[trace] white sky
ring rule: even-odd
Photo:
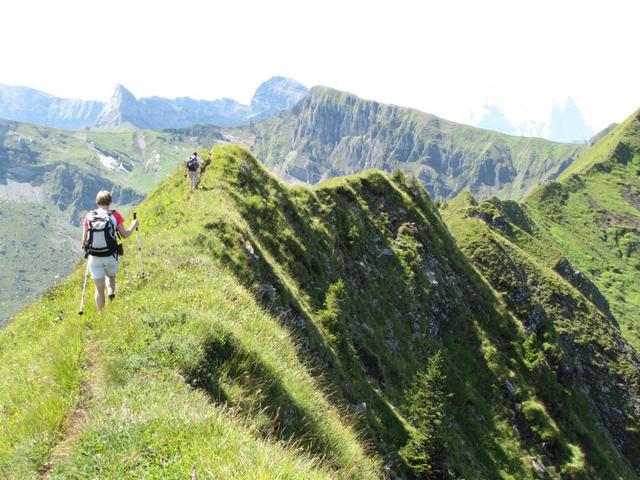
[[[0,3],[0,83],[30,86],[63,97],[108,100],[116,83],[122,83],[138,97],[151,95],[213,99],[225,96],[247,103],[258,84],[275,74],[291,77],[309,86],[320,84],[350,91],[363,97],[416,108],[463,122],[485,102],[496,103],[518,117],[534,119],[571,94],[592,126],[597,129],[624,118],[640,106],[638,39],[640,1],[511,0],[365,1],[334,0],[312,1],[220,1],[60,0],[55,1],[9,0]]]

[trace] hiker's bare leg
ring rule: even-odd
[[[98,279],[94,279],[95,287],[95,299],[98,312],[103,309],[105,304],[105,297],[104,293],[105,285],[105,278]]]
[[[110,297],[116,293],[116,277],[114,276],[108,276],[107,279],[107,293]]]
[[[198,172],[196,171],[194,172],[190,172],[191,188],[192,193],[196,189],[198,181]]]

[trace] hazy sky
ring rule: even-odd
[[[347,90],[366,98],[418,108],[454,120],[465,121],[486,102],[501,105],[513,116],[526,120],[538,117],[571,94],[581,108],[589,125],[597,129],[624,118],[640,106],[638,47],[639,2],[610,0],[601,2],[557,0],[512,1],[348,1],[213,1],[59,0],[55,1],[7,0],[0,5],[0,83],[31,86],[59,96],[108,100],[116,83],[122,83],[137,96],[184,96],[211,99],[227,96],[247,103],[258,84],[274,74],[294,78],[309,86],[320,84]]]

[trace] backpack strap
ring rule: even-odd
[[[93,238],[93,234],[94,230],[93,230],[91,222],[94,216],[97,215],[97,210],[93,210],[88,213],[86,217],[87,225],[87,237],[85,241],[85,245],[84,247],[88,256],[89,252],[89,246],[92,245]]]

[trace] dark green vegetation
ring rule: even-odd
[[[446,477],[455,478],[637,478],[640,471],[639,360],[611,322],[593,286],[590,297],[507,240],[468,210],[479,207],[467,198],[448,205],[452,227],[462,246],[494,289],[476,271],[454,241],[421,185],[399,173],[391,176],[375,171],[329,181],[312,189],[286,187],[268,174],[247,151],[235,146],[217,146],[207,157],[210,165],[200,190],[189,196],[179,172],[165,181],[139,208],[147,261],[145,279],[140,278],[135,256],[125,257],[119,300],[97,317],[90,304],[84,319],[75,314],[81,271],[22,313],[0,335],[0,406],[1,416],[0,472],[10,477],[33,478],[46,468],[53,478],[247,478],[383,478],[387,471],[404,478]]]
[[[416,176],[434,199],[451,198],[466,189],[483,198],[496,195],[502,198],[520,199],[543,182],[554,178],[576,158],[585,146],[552,142],[543,139],[511,136],[455,123],[421,111],[360,99],[354,95],[323,87],[316,87],[289,112],[284,112],[270,120],[227,132],[231,141],[240,142],[252,149],[260,160],[285,181],[314,184],[335,176],[356,173],[369,168],[377,168],[389,172],[399,170]]]
[[[636,112],[623,123],[604,136],[561,175],[558,182],[551,182],[539,188],[520,205],[493,199],[473,209],[475,216],[484,219],[489,225],[548,268],[553,269],[577,287],[619,326],[623,336],[640,352],[640,112]]]
[[[0,325],[30,299],[40,294],[52,284],[55,276],[65,277],[81,257],[78,226],[83,212],[95,205],[95,194],[102,189],[108,189],[114,194],[115,208],[127,210],[129,205],[139,202],[152,188],[173,171],[197,142],[194,138],[183,136],[178,138],[174,134],[143,131],[114,131],[70,132],[32,125],[0,120],[0,270],[4,273],[0,282]]]
[[[560,379],[588,395],[601,413],[601,419],[614,438],[619,439],[630,433],[637,437],[638,427],[640,381],[637,366],[631,369],[624,358],[637,360],[640,348],[640,122],[640,110],[605,134],[555,181],[541,186],[522,203],[492,199],[478,204],[469,194],[463,194],[447,205],[443,211],[448,224],[460,247],[527,328],[527,347],[540,348]],[[628,458],[640,458],[640,443],[636,439],[622,448]],[[572,296],[561,295],[569,286],[575,290]],[[586,369],[584,359],[591,358],[591,365]],[[539,361],[538,354],[528,353],[529,357]],[[567,322],[567,318],[580,318],[579,322]],[[611,383],[603,387],[605,379]],[[623,336],[630,345],[626,347]]]

